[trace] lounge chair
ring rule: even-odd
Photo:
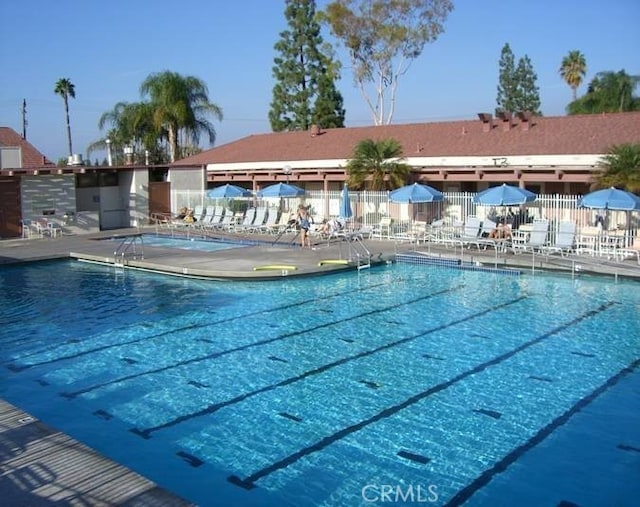
[[[577,227],[575,221],[561,221],[558,225],[558,230],[556,234],[555,239],[552,244],[540,246],[540,250],[543,252],[548,254],[553,253],[559,253],[563,256],[572,252],[575,251],[576,239],[576,233]]]
[[[213,227],[214,229],[219,230],[224,230],[228,231],[233,227],[235,214],[231,209],[227,208],[223,208],[221,219]]]
[[[204,206],[200,205],[196,205],[194,208],[193,216],[196,222],[197,223],[201,222],[204,217],[205,213]]]
[[[472,216],[468,216],[463,228],[462,233],[458,238],[455,238],[455,242],[468,247],[474,245],[480,249],[481,231],[482,222],[478,217]]]
[[[279,215],[279,210],[276,208],[270,208],[272,209],[267,209],[266,213],[267,213],[265,222],[263,224],[255,226],[254,232],[264,233],[268,233],[272,232],[273,228],[276,226]]]
[[[419,244],[421,241],[424,242],[427,233],[428,225],[425,221],[412,221],[406,230],[394,235],[394,239],[401,241],[407,241],[411,243]]]
[[[494,221],[490,219],[485,218],[481,223],[480,236],[484,238],[488,237],[498,226],[498,224]]]
[[[541,249],[546,243],[549,229],[549,224],[548,220],[536,220],[531,225],[531,230],[528,234],[528,237],[514,234],[512,241],[512,250],[514,254],[529,251],[534,252]]]
[[[389,217],[382,217],[378,225],[374,228],[371,234],[371,238],[381,238],[391,239],[392,226],[393,220]]]
[[[219,205],[217,205],[214,210],[214,214],[209,224],[209,227],[216,228],[222,221],[225,215],[226,210],[223,206]]]
[[[245,213],[242,223],[230,226],[230,230],[236,232],[240,232],[245,231],[252,227],[254,220],[256,216],[257,211],[258,210],[254,207],[248,209]]]
[[[424,242],[437,242],[442,239],[443,234],[442,234],[445,223],[444,219],[438,219],[426,225],[425,230],[424,239],[423,237]]]
[[[295,219],[290,213],[282,212],[279,219],[268,232],[275,234],[280,234],[286,231],[293,225],[290,222]]]
[[[211,226],[215,211],[215,207],[213,206],[207,206],[205,212],[200,221],[199,226],[205,228]]]
[[[617,253],[617,257],[620,261],[624,261],[626,259],[635,257],[640,265],[640,238],[636,237],[633,242],[633,244],[627,247],[620,248]]]
[[[259,228],[265,223],[265,219],[267,218],[268,208],[263,206],[256,209],[255,217],[252,223],[247,227],[245,229],[246,232],[259,232]]]
[[[596,255],[599,253],[600,239],[602,235],[602,231],[601,228],[593,226],[585,226],[580,229],[576,241],[576,253],[580,255],[586,254],[589,255]]]

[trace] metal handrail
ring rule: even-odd
[[[349,257],[353,258],[354,254],[357,259],[357,266],[358,270],[366,268],[370,268],[371,264],[371,253],[365,245],[360,236],[355,232],[351,237],[347,238],[349,245]],[[365,259],[365,263],[361,263],[361,260]]]
[[[126,237],[120,244],[114,252],[114,262],[118,263],[117,262],[119,255],[121,260],[121,264],[124,264],[124,260],[127,254],[131,254],[134,259],[138,257],[138,252],[136,246],[139,240],[140,246],[140,258],[144,260],[144,241],[142,235],[136,235],[134,236]],[[131,248],[134,251],[130,252]]]

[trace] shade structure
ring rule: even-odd
[[[340,217],[346,219],[350,219],[353,215],[350,200],[348,188],[346,184],[343,187],[341,196],[340,205]]]
[[[389,194],[391,201],[402,203],[415,203],[440,202],[444,200],[444,194],[436,189],[427,185],[416,183],[396,189]]]
[[[208,190],[206,194],[208,198],[233,198],[250,197],[253,193],[247,189],[234,185],[230,184],[226,184],[221,186]]]
[[[305,190],[297,186],[286,183],[278,183],[266,187],[257,193],[259,197],[297,197],[305,195]]]
[[[612,187],[611,188],[594,191],[582,197],[578,202],[578,206],[586,208],[602,209],[626,211],[640,211],[640,197],[630,192]]]
[[[476,194],[473,199],[473,202],[483,205],[496,206],[511,206],[520,205],[525,203],[534,201],[537,197],[535,193],[520,187],[504,184],[490,188]]]

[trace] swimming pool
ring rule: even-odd
[[[269,282],[213,282],[170,277],[69,261],[7,267],[0,272],[2,397],[53,426],[200,505],[310,505],[340,506],[400,503],[439,505],[633,505],[640,492],[637,471],[640,464],[640,324],[637,319],[640,297],[637,283],[606,279],[511,276],[402,264],[322,277]]]
[[[184,250],[194,250],[211,252],[234,248],[239,248],[256,245],[258,242],[251,240],[233,239],[235,240],[207,239],[196,236],[184,235],[186,236],[172,236],[161,234],[142,234],[143,246],[170,248],[174,248]],[[106,241],[112,241],[117,244],[121,244],[123,237],[107,238]]]

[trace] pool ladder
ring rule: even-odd
[[[371,254],[358,234],[354,234],[347,238],[349,246],[349,258],[353,260],[354,256],[357,260],[357,268],[358,270],[371,268]]]
[[[114,265],[124,267],[128,258],[135,259],[139,258],[144,260],[144,242],[142,236],[138,235],[125,238],[114,252]]]

